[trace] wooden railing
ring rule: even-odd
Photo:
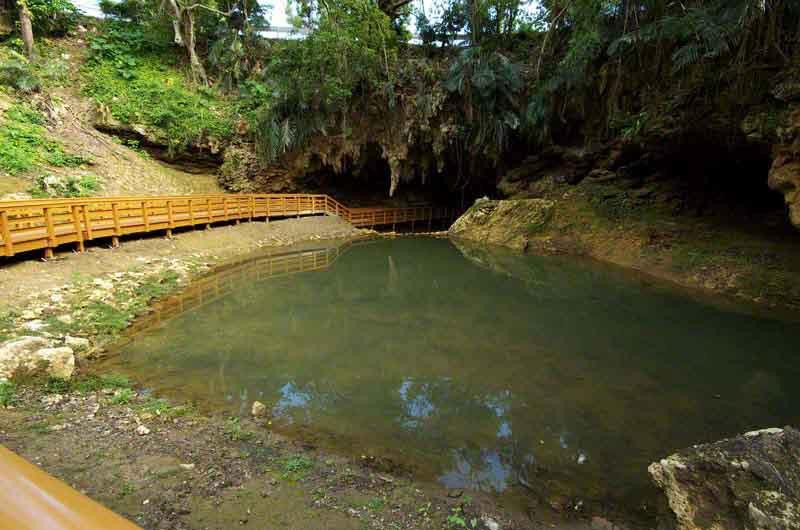
[[[429,230],[433,221],[455,218],[455,209],[426,206],[398,208],[349,208],[327,195],[303,194],[245,194],[237,195],[216,194],[212,195],[120,197],[0,201],[0,256],[12,256],[18,253],[44,248],[45,258],[52,257],[54,248],[74,242],[80,252],[84,250],[84,242],[100,238],[111,238],[112,246],[118,246],[120,236],[164,230],[169,237],[175,228],[254,219],[325,214],[338,216],[357,227],[373,227],[409,223],[426,222]]]

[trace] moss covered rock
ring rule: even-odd
[[[450,236],[462,239],[491,244],[501,245],[524,251],[528,248],[530,239],[544,232],[553,216],[554,202],[546,199],[494,200],[480,199],[453,224],[449,231]]]

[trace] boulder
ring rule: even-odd
[[[50,376],[62,379],[69,379],[73,375],[75,368],[75,357],[72,349],[68,347],[58,347],[54,348],[44,348],[37,351],[35,360],[37,365],[44,361],[47,365],[46,371]]]
[[[477,242],[507,246],[519,250],[526,250],[530,239],[545,230],[553,214],[554,202],[546,199],[491,200],[487,199],[480,199],[449,228],[449,235],[453,237]]]
[[[678,530],[749,530],[753,529],[786,530],[800,528],[800,431],[787,427],[755,431],[713,443],[694,446],[650,465],[648,469],[657,486],[663,490],[676,517]]]
[[[49,376],[67,379],[71,377],[75,368],[75,361],[73,350],[68,347],[50,348],[50,343],[47,339],[40,337],[25,336],[3,343],[0,347],[0,379],[10,379],[18,370],[33,371],[43,368]]]
[[[35,359],[37,351],[50,345],[49,341],[41,337],[28,336],[24,336],[6,342],[0,345],[0,379],[10,379],[18,369],[31,363]]]

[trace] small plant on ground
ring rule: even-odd
[[[112,397],[110,401],[111,405],[122,405],[129,404],[132,400],[135,394],[133,390],[128,388],[123,388],[117,390]]]
[[[228,419],[225,429],[225,434],[233,441],[244,441],[250,439],[253,435],[253,433],[244,430],[238,417],[232,417]]]
[[[10,406],[14,404],[16,400],[16,389],[14,383],[9,381],[0,381],[0,407],[6,407]]]

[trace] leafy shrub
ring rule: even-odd
[[[78,20],[80,13],[73,3],[68,0],[26,0],[32,16],[33,27],[35,34],[41,34],[53,36],[64,36],[77,25]]]

